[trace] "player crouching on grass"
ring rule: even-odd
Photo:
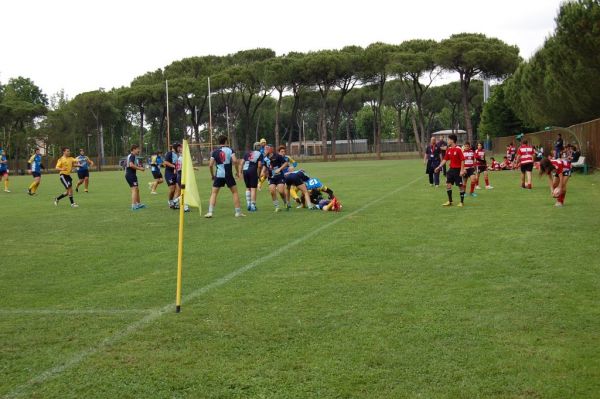
[[[309,204],[313,204],[315,209],[321,209],[325,211],[332,210],[337,211],[341,210],[342,206],[338,199],[334,195],[333,190],[323,184],[318,178],[312,177],[304,182],[309,195],[309,203],[306,202],[305,196],[298,196],[296,187],[290,187],[290,196],[300,205],[296,208],[306,207]],[[328,194],[328,199],[323,199],[323,193]]]
[[[545,174],[548,176],[551,193],[556,200],[555,207],[563,207],[566,194],[568,181],[571,174],[570,164],[566,163],[569,161],[544,158],[540,163],[540,176]]]
[[[140,198],[137,174],[136,174],[138,170],[143,172],[145,170],[144,167],[139,164],[138,156],[140,152],[140,149],[138,145],[133,145],[131,148],[131,152],[127,157],[125,178],[131,189],[131,209],[134,210],[145,208],[145,205],[141,203]]]
[[[290,204],[291,192],[291,188],[293,185],[296,189],[301,191],[304,201],[304,203],[308,204],[308,209],[313,209],[313,205],[311,201],[309,193],[306,186],[306,182],[311,179],[305,174],[303,170],[298,170],[285,173],[284,177],[287,190],[286,191],[286,202]]]
[[[218,140],[220,147],[214,150],[210,157],[209,168],[213,184],[209,205],[208,213],[203,216],[207,218],[212,218],[217,197],[220,189],[226,185],[232,193],[235,210],[235,217],[242,217],[247,216],[241,212],[240,201],[235,179],[233,175],[233,164],[235,166],[237,177],[240,178],[239,162],[233,150],[228,145],[228,138],[225,136],[220,136]],[[215,172],[216,165],[216,174]]]
[[[66,190],[65,192],[54,199],[54,205],[57,206],[59,201],[63,198],[68,196],[71,203],[71,207],[74,208],[78,207],[73,198],[73,193],[72,180],[70,174],[72,170],[75,166],[80,166],[75,158],[71,157],[70,149],[67,146],[62,149],[63,156],[57,160],[56,168],[59,172],[59,178]]]
[[[464,199],[465,193],[462,178],[465,174],[465,158],[461,148],[456,145],[457,139],[456,133],[448,135],[449,147],[440,165],[434,170],[438,173],[449,160],[450,162],[450,168],[447,173],[446,177],[447,179],[446,184],[448,200],[443,206],[451,206],[453,202],[452,197],[452,186],[455,185],[459,187],[460,193],[460,202],[458,206],[460,207],[464,206]]]

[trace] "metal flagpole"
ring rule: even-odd
[[[165,81],[166,87],[166,112],[167,132],[167,151],[170,147],[170,128],[169,107],[169,101],[168,84],[168,80]]]
[[[212,154],[213,149],[212,138],[212,119],[211,98],[210,77],[208,77],[208,96],[209,116],[209,133],[210,151]]]

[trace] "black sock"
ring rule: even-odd
[[[464,202],[465,191],[460,191],[461,204],[462,203]]]
[[[64,193],[62,194],[55,199],[58,201],[59,201],[63,198],[67,196],[68,195],[65,195]]]
[[[73,196],[69,196],[70,203],[73,204],[74,202]]]
[[[448,189],[447,192],[448,198],[450,203],[451,201],[452,203],[452,189]]]

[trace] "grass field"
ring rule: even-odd
[[[600,262],[597,251],[600,240],[600,174],[572,177],[564,209],[555,209],[545,180],[535,179],[534,191],[520,190],[517,172],[492,172],[493,191],[480,190],[478,198],[467,198],[465,208],[442,208],[446,190],[430,188],[419,161],[363,161],[305,165],[309,173],[330,184],[345,206],[340,214],[295,209],[274,215],[266,192],[259,193],[259,212],[242,219],[234,219],[230,194],[222,193],[212,221],[187,213],[182,313],[174,314],[178,214],[167,209],[164,185],[159,196],[147,195],[148,172],[141,179],[142,199],[149,208],[133,213],[129,207],[129,190],[120,172],[92,173],[90,193],[75,196],[81,208],[71,209],[65,199],[55,208],[51,199],[62,190],[56,175],[44,175],[38,197],[28,197],[24,192],[30,177],[12,177],[10,194],[0,193],[0,222],[2,238],[0,266],[0,397],[55,398],[233,398],[237,397],[282,398],[591,398],[600,396]],[[209,189],[206,167],[196,173],[205,203]]]

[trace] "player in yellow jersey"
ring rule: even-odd
[[[78,207],[73,198],[73,193],[72,180],[70,175],[73,168],[80,165],[75,158],[71,156],[70,150],[67,146],[62,149],[63,156],[57,161],[56,168],[59,172],[59,177],[61,182],[67,191],[55,198],[54,203],[56,206],[60,200],[68,196],[71,203],[71,207],[74,208]]]

